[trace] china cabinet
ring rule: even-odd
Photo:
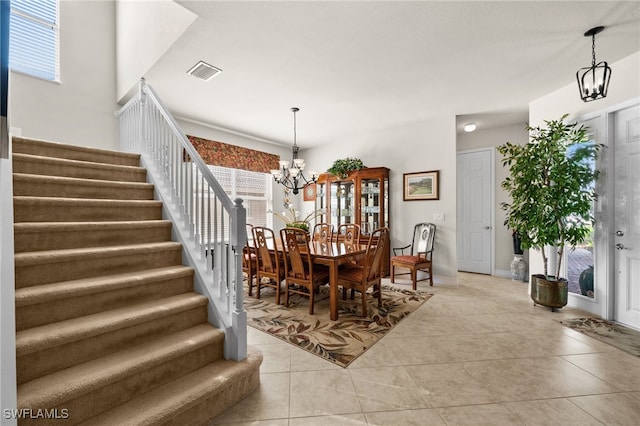
[[[362,241],[366,241],[374,230],[381,227],[389,227],[389,169],[385,167],[370,167],[350,172],[346,178],[341,178],[329,173],[321,174],[318,179],[316,193],[316,209],[321,211],[322,215],[317,218],[317,222],[325,222],[333,225],[333,229],[337,230],[339,225],[347,223],[354,223],[360,226]],[[384,251],[383,271],[385,276],[389,274],[389,249],[388,244]]]

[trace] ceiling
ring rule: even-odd
[[[480,127],[526,122],[529,101],[574,82],[577,69],[591,64],[591,40],[582,33],[601,24],[607,28],[596,37],[596,58],[611,63],[640,50],[640,2],[594,1],[513,2],[459,1],[295,1],[182,1],[178,3],[198,15],[197,19],[144,76],[174,114],[286,146],[292,144],[292,105],[301,108],[297,115],[298,144],[303,149],[337,142],[443,116],[463,116],[457,122],[477,121]],[[200,59],[224,71],[209,81],[199,80],[185,73]],[[614,67],[611,79],[615,85],[616,72]]]

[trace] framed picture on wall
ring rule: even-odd
[[[403,197],[404,201],[423,200],[439,200],[439,170],[431,171],[409,173],[403,174]]]
[[[315,201],[316,197],[316,192],[317,188],[315,183],[313,183],[305,186],[303,190],[303,200],[306,201]]]

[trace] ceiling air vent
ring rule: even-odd
[[[221,72],[222,70],[213,66],[202,61],[200,61],[190,69],[187,73],[197,78],[207,81],[209,80]]]

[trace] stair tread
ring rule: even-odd
[[[85,154],[99,155],[123,159],[131,161],[139,161],[140,155],[138,154],[100,148],[67,144],[54,141],[18,136],[14,136],[12,139],[15,153],[21,153],[27,145],[36,146],[47,148],[63,149],[67,153],[71,152]]]
[[[169,241],[147,243],[101,247],[88,247],[67,249],[55,250],[47,250],[27,252],[15,253],[14,258],[14,262],[16,267],[35,264],[40,265],[46,263],[52,263],[59,262],[66,259],[71,259],[81,257],[101,256],[103,258],[114,256],[121,256],[128,253],[133,254],[143,251],[147,253],[152,251],[175,250],[182,249],[182,244],[177,242]]]
[[[169,280],[193,274],[193,268],[181,265],[172,266],[119,274],[73,280],[16,289],[15,293],[16,307],[21,307],[75,297],[88,295],[146,284],[155,279]]]
[[[224,340],[224,332],[206,323],[205,323],[138,345],[95,359],[74,366],[24,383],[18,386],[18,393],[19,405],[23,407],[51,407],[87,393],[94,389],[103,387],[108,384],[167,361],[217,340]]]
[[[20,356],[76,341],[149,321],[175,313],[192,309],[199,306],[206,306],[208,302],[207,297],[191,292],[160,299],[154,300],[107,311],[36,327],[16,332],[16,355]]]
[[[67,205],[71,205],[75,204],[79,205],[112,206],[116,207],[128,205],[137,206],[151,205],[152,206],[162,205],[162,202],[157,200],[130,200],[108,199],[97,199],[54,197],[30,196],[14,196],[14,204],[19,203],[41,203]]]
[[[51,163],[62,167],[67,166],[71,166],[89,168],[93,168],[105,170],[112,170],[142,172],[146,173],[146,168],[139,166],[115,164],[82,160],[77,160],[57,157],[53,157],[15,152],[12,154],[14,160],[25,160]]]
[[[237,381],[244,372],[259,368],[263,358],[261,352],[250,347],[249,352],[246,359],[240,362],[231,360],[220,360],[205,366],[173,381],[150,391],[93,418],[89,419],[80,425],[136,425],[136,426],[161,424],[168,415],[177,414],[190,408],[209,396],[226,391],[226,386]]]
[[[165,227],[171,227],[171,221],[165,220],[142,220],[140,221],[113,221],[91,222],[87,221],[79,222],[23,222],[14,224],[14,232],[50,232],[54,230],[59,231],[97,230],[98,229],[116,229],[132,227],[137,229],[142,228]]]
[[[142,182],[115,181],[111,180],[93,179],[62,176],[41,175],[22,173],[14,173],[13,176],[14,181],[18,180],[42,182],[53,182],[58,184],[69,185],[100,186],[110,187],[129,188],[143,189],[152,188],[154,185],[150,183]]]

